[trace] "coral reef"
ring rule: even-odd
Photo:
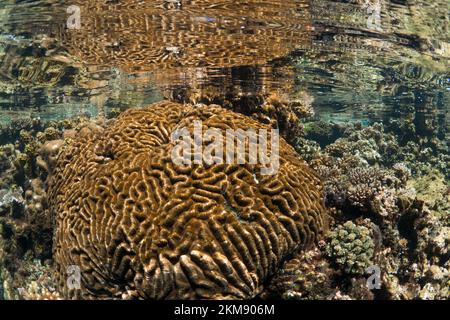
[[[416,136],[413,123],[400,126],[395,123],[375,124],[365,127],[359,124],[332,124],[312,118],[304,96],[300,109],[294,118],[295,104],[275,95],[268,95],[253,103],[247,98],[233,98],[229,103],[215,95],[212,99],[201,98],[198,102],[217,102],[261,122],[260,126],[278,128],[294,142],[296,149],[322,179],[325,202],[333,216],[329,231],[314,249],[305,244],[320,239],[318,229],[310,228],[313,234],[298,233],[305,246],[295,247],[289,220],[277,221],[292,204],[274,201],[271,205],[282,214],[270,220],[270,227],[281,231],[277,238],[264,240],[259,218],[245,221],[247,192],[254,192],[256,180],[260,185],[265,181],[259,177],[237,171],[232,176],[251,187],[241,187],[241,193],[234,188],[220,195],[225,201],[206,199],[214,190],[205,190],[198,184],[192,185],[198,192],[185,192],[200,201],[189,204],[209,211],[208,203],[219,203],[225,214],[237,218],[214,229],[229,246],[219,258],[201,254],[201,250],[188,251],[191,241],[211,249],[211,256],[222,244],[208,247],[201,243],[211,235],[212,226],[196,222],[189,230],[204,230],[183,242],[178,236],[163,230],[166,225],[183,226],[164,213],[175,190],[192,190],[178,187],[169,193],[160,189],[174,177],[183,187],[188,173],[175,174],[175,170],[162,164],[163,152],[160,145],[169,135],[169,131],[151,130],[152,119],[159,108],[128,111],[117,119],[98,121],[83,117],[60,121],[16,120],[11,126],[0,128],[0,285],[0,299],[61,299],[69,296],[104,298],[176,297],[239,298],[258,295],[263,299],[450,299],[450,214],[449,153],[445,141],[433,136]],[[52,253],[53,218],[62,217],[55,214],[55,203],[64,204],[70,193],[78,206],[89,208],[95,204],[102,214],[110,210],[107,189],[90,190],[92,179],[102,186],[116,186],[124,208],[140,209],[132,201],[141,194],[138,184],[118,184],[111,180],[103,180],[113,169],[99,170],[113,163],[125,173],[116,177],[116,182],[125,177],[135,177],[132,163],[149,163],[157,167],[151,190],[156,190],[161,203],[149,202],[158,211],[160,229],[155,228],[153,220],[145,223],[146,233],[137,228],[118,228],[115,235],[107,226],[133,226],[133,219],[97,220],[96,229],[83,229],[77,241],[86,241],[88,232],[107,239],[115,251],[100,247],[99,252],[79,251],[79,247],[59,246],[70,257],[78,255],[80,260],[64,258]],[[94,286],[77,296],[60,289],[69,264],[87,266],[86,261],[107,261],[101,264],[114,272],[93,268],[82,272],[82,283],[88,284],[97,279],[107,279],[111,286]],[[162,112],[178,115],[168,120],[173,127],[188,126],[197,117],[210,122],[212,113],[233,114],[216,107],[188,106],[181,113],[174,102]],[[164,289],[170,281],[161,276],[177,260],[179,274],[186,275],[177,293],[168,293]],[[84,177],[82,189],[62,181],[61,170],[72,153],[79,169],[67,168],[64,177]],[[368,289],[367,284],[370,273],[366,272],[368,266],[378,266],[381,272],[379,289]],[[138,136],[143,142],[139,145],[138,162],[130,161],[128,167],[121,162],[133,158],[133,153],[126,152]],[[159,233],[155,240],[136,250],[132,241]],[[258,246],[266,243],[278,243],[278,256],[268,256],[269,248]],[[225,294],[216,288],[222,283],[231,283],[233,294]],[[241,237],[256,245],[256,250],[238,245]],[[206,275],[197,266],[210,266],[214,263],[219,267]],[[145,284],[147,274],[152,279],[159,277],[158,287]],[[153,257],[160,252],[173,252],[165,256],[159,254],[161,266],[155,266]],[[90,162],[79,156],[81,150],[89,150]],[[300,177],[310,170],[301,163]],[[78,210],[79,217],[87,217],[88,210]],[[118,152],[112,152],[114,144],[122,141]],[[157,147],[145,147],[150,141],[157,141]],[[192,291],[191,278],[200,286]],[[66,191],[55,199],[56,189]],[[144,132],[137,130],[143,125],[151,128]],[[262,200],[252,194],[252,204]],[[242,230],[249,230],[251,236],[242,236]],[[53,184],[53,179],[60,180],[59,188]],[[190,173],[202,176],[197,168]],[[138,270],[131,275],[124,270]],[[171,245],[178,250],[166,251]],[[124,126],[134,128],[130,130],[119,129]],[[55,283],[54,274],[60,275]],[[49,194],[49,181],[53,185]],[[212,107],[215,112],[205,112]]]
[[[59,151],[64,142],[63,140],[50,140],[43,145],[40,150],[40,155],[37,157],[36,162],[39,167],[47,173],[51,173],[52,169],[55,165]]]
[[[191,106],[168,102],[161,102],[142,109],[131,109],[125,112],[103,130],[82,136],[63,147],[49,183],[49,205],[56,220],[54,256],[61,292],[65,297],[166,298],[250,298],[260,293],[265,279],[274,272],[283,258],[295,251],[309,247],[323,235],[327,228],[327,219],[320,181],[316,175],[286,142],[280,138],[279,152],[280,168],[274,175],[261,175],[262,164],[175,164],[171,157],[175,142],[170,137],[174,131],[186,128],[192,134],[194,121],[201,120],[203,128],[218,128],[224,137],[226,129],[271,129],[249,118],[214,105]],[[67,267],[77,265],[81,270],[81,291],[67,286]],[[210,141],[202,141],[203,147],[207,147]]]
[[[381,269],[381,288],[371,291],[372,298],[383,299],[449,299],[450,218],[449,211],[448,149],[444,148],[442,142],[434,141],[434,147],[430,147],[430,139],[426,137],[403,140],[401,135],[405,132],[378,124],[364,128],[357,124],[337,129],[333,126],[318,129],[314,126],[309,126],[309,130],[320,130],[320,134],[308,133],[308,137],[315,137],[317,142],[302,138],[297,140],[297,149],[309,151],[306,158],[324,180],[327,207],[333,212],[334,219],[327,242],[323,243],[322,250],[333,270],[326,273],[329,278],[326,282],[335,286],[335,296],[323,295],[322,298],[337,299],[345,298],[358,299],[369,297],[366,290],[350,292],[347,283],[364,283],[363,267],[357,274],[351,273],[347,261],[355,260],[355,254],[346,247],[352,248],[357,244],[348,238],[351,233],[348,229],[364,231],[365,240],[358,244],[368,243],[368,250],[359,250],[364,268],[372,263]],[[330,138],[336,130],[342,132],[341,137],[334,140]]]
[[[45,208],[45,192],[42,188],[42,183],[38,178],[31,182],[31,187],[23,194],[21,188],[11,190],[4,194],[0,194],[1,199],[0,204],[0,277],[3,283],[3,294],[0,298],[11,299],[18,299],[20,296],[17,290],[21,285],[26,286],[28,282],[30,272],[24,271],[24,264],[26,264],[31,260],[35,259],[42,261],[51,259],[52,238],[53,230],[51,222]]]
[[[406,197],[415,195],[415,191],[411,188],[407,188],[405,184],[404,171],[384,170],[383,169],[359,167],[340,170],[335,167],[330,168],[326,167],[319,167],[319,171],[321,175],[326,181],[326,201],[329,206],[344,210],[348,210],[352,212],[369,212],[383,217],[390,216],[400,213],[404,206],[408,206],[405,202],[396,201],[401,195]]]
[[[287,260],[271,280],[269,286],[261,296],[263,299],[278,298],[289,300],[316,300],[320,299],[335,300],[374,299],[374,293],[367,286],[367,279],[362,275],[357,276],[344,273],[339,269],[332,266],[330,262],[325,258],[324,253],[318,248],[305,252],[299,253],[292,258]]]
[[[83,28],[79,30],[64,30],[58,36],[70,53],[91,64],[114,64],[124,70],[152,71],[158,73],[165,74],[167,83],[176,83],[173,70],[183,73],[186,78],[196,67],[198,71],[208,65],[217,68],[252,65],[263,65],[277,57],[283,57],[297,46],[308,43],[310,39],[310,30],[306,27],[312,22],[307,8],[298,9],[298,4],[292,0],[276,0],[262,4],[256,0],[237,1],[225,0],[221,4],[189,2],[182,5],[182,10],[178,10],[179,4],[173,4],[174,8],[168,10],[166,2],[159,0],[155,0],[151,3],[144,3],[134,0],[128,0],[117,3],[106,3],[96,0],[90,2],[75,0],[74,4],[79,6],[82,12],[89,12],[89,16],[83,21]],[[232,37],[226,32],[216,32],[215,28],[210,28],[210,22],[237,31],[245,25],[248,32],[235,32]],[[114,36],[108,35],[100,45],[97,41],[95,33],[109,31],[114,28]],[[272,28],[262,27],[269,22],[283,24],[284,28]],[[125,23],[117,25],[111,17],[119,17]],[[243,24],[242,19],[243,15],[249,21]],[[195,82],[198,76],[186,83]],[[194,41],[203,45],[191,45]],[[130,35],[130,29],[137,33]],[[139,11],[133,10],[139,5]],[[112,15],[104,15],[108,11]],[[233,5],[233,10],[228,9]],[[299,29],[299,25],[305,26]],[[201,12],[202,16],[197,16]]]
[[[304,91],[300,91],[295,95],[289,96],[273,89],[270,93],[258,93],[250,95],[245,95],[237,93],[224,96],[218,92],[197,94],[194,92],[184,92],[183,95],[176,100],[180,102],[187,102],[193,104],[215,104],[220,105],[227,109],[249,116],[262,123],[271,125],[274,129],[279,129],[282,136],[289,142],[299,136],[303,136],[303,122],[315,115],[312,105],[313,99],[311,95]]]

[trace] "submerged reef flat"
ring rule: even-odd
[[[166,78],[174,75],[173,71],[182,69],[186,76],[192,72],[189,68],[212,66],[220,68],[251,65],[264,65],[272,59],[285,56],[295,47],[308,46],[310,38],[311,15],[303,1],[283,0],[273,0],[269,1],[251,0],[240,1],[223,0],[219,3],[193,1],[181,4],[174,2],[169,10],[167,2],[160,0],[149,2],[130,0],[112,3],[95,0],[90,1],[74,0],[73,4],[79,6],[81,13],[88,12],[82,23],[84,27],[79,30],[70,29],[60,34],[60,39],[72,54],[91,64],[111,64],[120,66],[124,70],[139,70],[152,71],[165,74]],[[210,24],[219,25],[222,31],[216,33]],[[235,32],[245,26],[247,33]],[[116,24],[117,17],[127,23]],[[99,41],[97,33],[105,33]],[[273,24],[278,24],[284,27],[276,28]],[[191,45],[199,42],[203,45]],[[227,30],[235,31],[230,34]],[[107,31],[113,31],[113,35]]]
[[[256,296],[265,299],[450,299],[450,156],[447,140],[431,135],[411,135],[411,127],[394,123],[348,124],[328,124],[305,115],[294,136],[287,137],[294,150],[284,141],[281,148],[285,169],[281,169],[280,188],[288,188],[296,201],[286,201],[286,193],[255,192],[266,182],[245,165],[216,175],[208,174],[212,169],[178,171],[164,163],[164,143],[170,126],[187,124],[197,118],[214,123],[214,113],[221,113],[230,127],[240,126],[246,129],[254,120],[216,106],[194,108],[163,102],[148,109],[126,111],[114,119],[100,120],[85,118],[48,122],[34,121],[15,123],[0,130],[0,294],[3,299],[113,298],[118,299],[151,298],[248,298]],[[68,265],[81,265],[83,288],[77,292],[65,288]],[[281,108],[260,108],[260,116],[276,119],[277,127],[289,126]],[[146,186],[134,168],[145,162],[140,153],[157,169],[148,172],[152,187]],[[368,279],[379,269],[379,287],[368,288]],[[225,193],[215,193],[214,187],[234,178],[240,183],[224,183]],[[151,128],[154,117],[168,125]],[[152,217],[141,216],[147,207],[155,209]],[[180,223],[176,217],[193,219],[194,224]],[[248,115],[258,120],[258,107]],[[221,243],[212,242],[212,235],[221,236]],[[182,197],[189,195],[199,201],[192,203]],[[135,135],[143,139],[136,147],[133,142]],[[329,222],[326,228],[323,216],[326,209]],[[269,192],[280,189],[267,183]],[[168,270],[174,271],[175,277],[166,276]],[[147,279],[161,279],[151,285]],[[315,210],[304,209],[308,202]],[[251,216],[252,208],[261,215]],[[107,221],[100,218],[102,214],[111,218]],[[204,178],[212,183],[202,185]],[[305,185],[292,182],[304,180]],[[137,242],[145,243],[138,249]],[[76,221],[83,218],[90,222]]]

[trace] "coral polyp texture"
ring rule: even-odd
[[[49,206],[55,219],[54,256],[61,294],[68,298],[237,299],[252,298],[261,292],[265,280],[274,272],[286,256],[312,246],[327,230],[327,213],[323,203],[323,190],[320,179],[281,137],[279,145],[279,169],[274,175],[261,175],[261,164],[174,164],[171,154],[176,141],[171,139],[171,135],[176,129],[191,128],[195,120],[201,120],[204,128],[219,128],[225,134],[226,129],[270,129],[269,126],[215,105],[185,105],[169,102],[160,102],[141,109],[129,109],[112,122],[103,130],[95,131],[67,142],[61,151],[49,181]],[[68,268],[72,266],[79,266],[81,273],[80,289],[68,287]]]

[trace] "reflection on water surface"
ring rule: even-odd
[[[442,126],[448,125],[448,72],[449,46],[448,2],[444,0],[432,1],[323,1],[292,0],[210,1],[147,1],[85,1],[3,1],[0,45],[0,102],[5,114],[4,120],[19,113],[28,116],[38,111],[41,117],[57,117],[63,107],[69,115],[81,112],[95,113],[97,101],[103,101],[108,109],[144,105],[167,97],[191,101],[222,99],[226,95],[238,96],[267,95],[276,92],[295,100],[304,91],[314,98],[317,115],[337,121],[351,119],[362,120],[404,116],[414,111],[431,118]],[[80,25],[68,30],[67,23],[78,11],[67,10],[70,5],[79,8]]]

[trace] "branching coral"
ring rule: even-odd
[[[401,210],[398,198],[400,192],[405,193],[407,190],[401,188],[405,184],[395,175],[394,171],[385,170],[374,168],[354,168],[342,171],[336,168],[332,169],[322,167],[319,171],[326,180],[326,195],[328,204],[336,207],[340,209],[348,209],[357,210],[363,212],[373,212],[380,216],[387,216],[398,215]]]
[[[170,139],[171,133],[178,129],[191,127],[194,121],[201,120],[204,128],[219,128],[224,135],[226,129],[271,129],[268,126],[217,106],[193,106],[162,102],[143,109],[132,109],[125,112],[102,132],[93,132],[82,136],[63,147],[50,180],[49,201],[56,223],[54,254],[61,292],[67,297],[178,298],[252,298],[261,291],[264,281],[288,254],[311,245],[322,236],[327,227],[321,182],[317,176],[284,140],[280,138],[279,169],[275,175],[265,176],[260,174],[261,164],[175,165],[170,155],[176,142]],[[81,290],[67,287],[67,267],[77,265],[81,270]]]

